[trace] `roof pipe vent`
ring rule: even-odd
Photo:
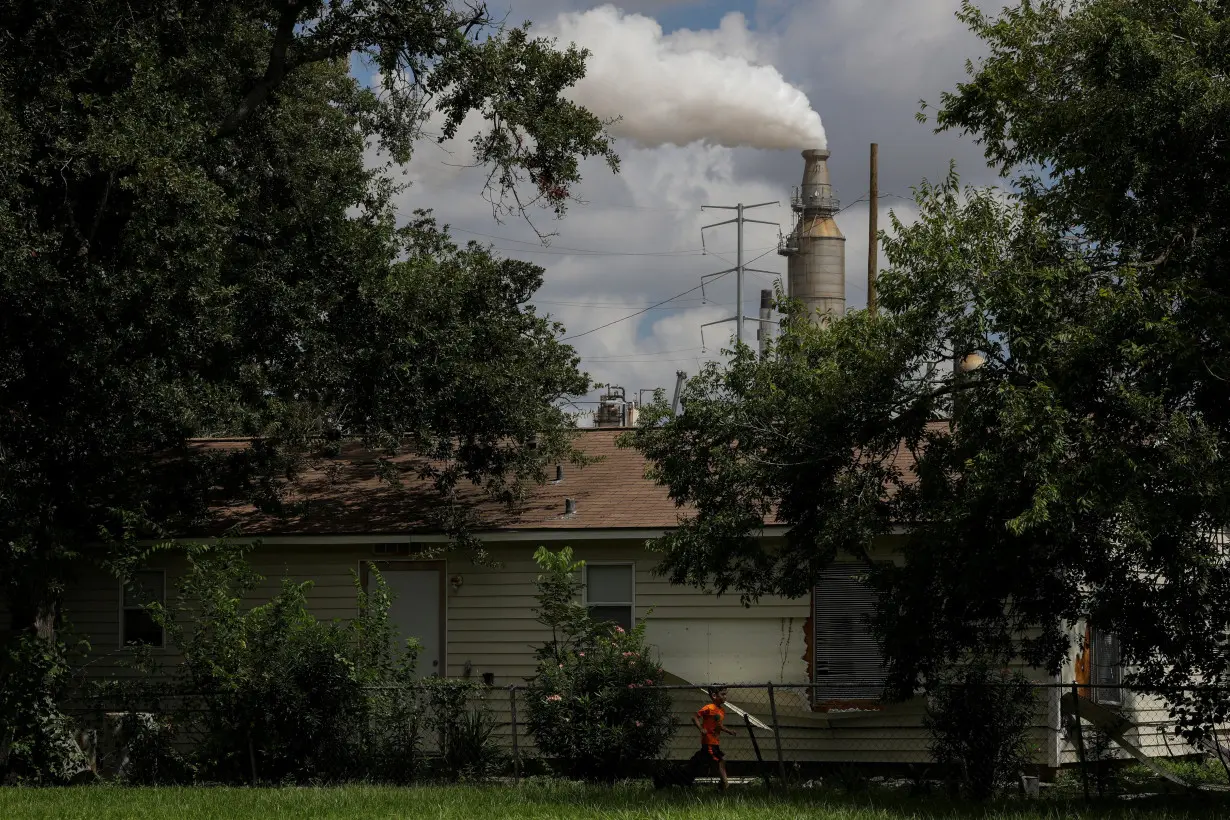
[[[564,477],[564,473],[562,464],[556,464],[556,473],[555,482],[559,483],[563,481]]]
[[[574,499],[570,498],[565,498],[565,516],[571,516],[576,514],[576,503]]]

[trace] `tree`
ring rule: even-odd
[[[406,163],[430,116],[445,140],[472,114],[485,125],[473,142],[474,161],[492,168],[488,196],[500,215],[543,204],[561,215],[579,178],[579,158],[597,156],[618,167],[602,122],[560,95],[584,73],[585,53],[495,25],[482,5],[457,10],[444,1],[268,0],[262,2],[0,1],[0,249],[0,585],[15,626],[53,638],[67,569],[77,556],[117,561],[131,537],[181,531],[221,494],[278,507],[284,486],[308,456],[327,455],[343,440],[360,440],[387,456],[409,449],[429,457],[442,501],[442,525],[459,531],[466,515],[448,500],[459,482],[472,481],[511,501],[570,449],[554,399],[586,389],[574,352],[557,341],[559,327],[525,304],[541,283],[541,268],[495,257],[475,244],[457,248],[425,211],[397,228],[391,167],[369,168],[364,151],[378,147],[395,163]],[[257,438],[255,445],[237,454],[202,453],[187,446],[190,437],[221,432]],[[365,88],[347,73],[350,59],[367,59],[379,72],[379,87]]]
[[[1014,191],[962,190],[955,176],[917,188],[918,220],[883,237],[890,269],[880,278],[880,314],[856,313],[814,328],[795,310],[773,355],[761,362],[744,349],[726,369],[710,367],[687,387],[683,416],[659,407],[634,438],[677,501],[695,507],[695,519],[660,541],[669,578],[755,596],[768,593],[803,594],[838,550],[868,560],[871,539],[906,526],[902,566],[870,566],[880,602],[875,625],[889,662],[889,693],[904,697],[971,654],[1022,658],[1055,671],[1068,653],[1072,626],[1083,620],[1118,634],[1128,683],[1165,695],[1192,733],[1227,713],[1224,695],[1184,688],[1230,680],[1224,647],[1230,575],[1219,534],[1230,528],[1227,403],[1227,177],[1219,133],[1230,105],[1225,86],[1227,14],[1198,1],[1173,3],[1160,15],[1154,2],[1089,0],[1024,4],[990,20],[967,4],[961,15],[988,44],[990,54],[942,104],[939,127],[967,130],[986,145],[988,158],[1016,183]],[[753,537],[767,518],[792,526],[783,548],[767,551]],[[986,361],[970,373],[955,365],[973,351]]]

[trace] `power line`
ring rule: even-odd
[[[768,275],[759,271],[749,271],[758,277],[770,283],[774,283],[778,281],[782,278],[782,274],[777,274],[773,276]]]
[[[681,212],[694,213],[699,211],[698,207],[681,208],[677,207],[673,208],[631,205],[621,205],[597,203],[587,201],[582,204],[588,206],[594,206],[598,208],[617,209],[636,210],[656,212]]]
[[[532,249],[506,248],[494,248],[501,251],[536,253],[555,255],[563,253],[579,253],[595,255],[628,256],[698,256],[704,254],[704,248],[693,248],[664,251],[637,252],[617,251],[608,251],[597,249],[576,248],[564,246],[554,246],[552,247],[536,247]],[[531,246],[542,246],[542,241],[519,240],[515,238],[497,235],[447,225],[449,231],[477,236],[498,241]],[[405,217],[400,209],[397,215]]]
[[[640,352],[622,355],[600,356],[581,356],[582,360],[594,361],[603,360],[615,360],[647,356],[692,352],[698,350],[702,349],[698,347],[680,349]]]
[[[548,305],[580,307],[599,309],[626,309],[642,307],[649,309],[674,309],[666,307],[660,307],[622,303],[594,303],[563,301],[539,300],[531,300],[530,304],[539,305]],[[679,300],[678,304],[702,305],[707,301],[702,299],[690,299],[686,300]]]
[[[622,322],[640,315],[650,310],[673,301],[683,296],[701,289],[703,285],[697,285],[697,286],[636,312],[578,334],[564,337],[559,341],[566,341],[586,336],[598,331]]]
[[[492,245],[493,250],[509,253],[524,253],[544,255],[550,255],[592,257],[646,257],[669,258],[683,258],[700,257],[706,255],[699,249],[694,251],[664,252],[639,252],[609,251],[551,248],[513,248],[503,247]]]
[[[631,251],[616,251],[553,245],[548,247],[520,248],[495,248],[502,251],[554,254],[566,254],[577,253],[601,256],[700,256],[706,253],[706,248],[689,248],[672,250],[635,252]],[[542,246],[541,242],[522,240],[454,227],[450,227],[450,230],[499,241],[532,246]],[[716,252],[708,251],[709,254],[716,255]]]
[[[690,258],[706,256],[718,256],[717,252],[698,249],[694,251],[665,252],[635,252],[591,250],[571,250],[552,248],[511,248],[492,245],[493,250],[509,253],[528,253],[532,254],[589,257],[601,258],[606,257],[646,257],[669,258]],[[760,250],[769,246],[761,246],[750,250]],[[769,250],[776,249],[773,245]]]
[[[834,215],[841,213],[854,205],[869,202],[869,193],[860,198],[846,204],[834,212]],[[881,199],[888,198],[894,198],[909,201],[914,201],[909,197],[902,196],[897,194],[880,192],[877,196]]]
[[[769,248],[769,249],[755,257],[754,257],[747,263],[749,264],[753,263],[764,257],[777,250],[778,246],[773,246]],[[757,250],[757,248],[754,248],[750,250]]]
[[[684,358],[660,359],[619,360],[617,361],[599,361],[594,364],[601,365],[641,364],[653,364],[694,361],[696,357],[682,357]]]
[[[689,258],[705,256],[718,256],[717,252],[698,249],[694,251],[662,252],[639,252],[568,249],[558,248],[507,248],[493,245],[491,249],[509,253],[526,253],[546,255],[562,255],[588,257],[647,257],[670,258]],[[769,246],[761,246],[750,250],[761,250]],[[777,246],[771,246],[771,250]]]

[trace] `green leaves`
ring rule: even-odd
[[[65,566],[78,553],[109,560],[140,536],[200,530],[210,504],[242,499],[291,515],[288,488],[307,459],[331,456],[342,440],[356,440],[385,457],[409,449],[430,457],[440,500],[437,527],[460,535],[469,521],[452,492],[469,481],[510,503],[571,450],[556,399],[586,387],[573,350],[557,343],[558,328],[525,306],[542,281],[539,267],[497,258],[477,244],[458,248],[425,211],[398,230],[392,178],[364,163],[367,146],[380,144],[402,163],[433,113],[451,134],[473,112],[489,124],[475,158],[493,170],[490,197],[503,214],[542,201],[559,211],[577,182],[579,157],[615,158],[600,121],[560,96],[584,71],[584,55],[495,25],[482,8],[459,10],[444,2],[195,3],[130,4],[101,0],[58,0],[37,4],[0,2],[9,35],[0,58],[0,347],[0,579],[18,624],[31,624],[42,607],[49,627]],[[218,434],[260,438],[241,453],[187,448],[188,438]],[[351,57],[370,60],[379,70],[380,90],[361,87],[347,72]],[[518,190],[524,179],[539,195]]]
[[[930,692],[925,723],[932,737],[931,751],[935,761],[960,773],[962,785],[975,800],[985,801],[993,796],[997,788],[1011,785],[1034,758],[1031,754],[1029,734],[1037,713],[1037,699],[1033,684],[1020,671],[1012,672],[989,658],[972,658],[948,671]]]
[[[659,543],[670,579],[754,596],[771,592],[802,596],[837,551],[862,558],[875,538],[900,524],[900,566],[878,566],[869,576],[881,592],[876,627],[889,663],[890,691],[905,696],[972,652],[1058,669],[1069,655],[1074,626],[1085,621],[1119,635],[1130,682],[1169,697],[1190,732],[1225,709],[1183,687],[1230,681],[1220,637],[1230,626],[1224,605],[1230,580],[1222,539],[1230,527],[1230,466],[1223,454],[1230,436],[1230,385],[1219,363],[1230,359],[1230,231],[1230,177],[1223,148],[1229,24],[1209,3],[1179,2],[1164,15],[1142,0],[1046,1],[1019,5],[992,19],[966,2],[961,14],[990,52],[939,108],[938,126],[968,132],[985,145],[988,159],[1014,181],[1014,192],[961,189],[955,176],[916,188],[918,219],[883,238],[891,269],[880,276],[882,314],[875,323],[857,311],[820,329],[790,321],[773,357],[760,363],[743,354],[724,370],[711,368],[688,385],[683,416],[660,412],[634,436],[656,476],[695,517]],[[781,545],[755,540],[763,517],[791,526]],[[956,366],[972,351],[986,361],[970,373]]]
[[[423,692],[413,689],[419,644],[412,636],[398,636],[388,617],[391,593],[378,572],[372,567],[366,591],[356,576],[359,616],[351,621],[320,622],[307,606],[312,583],[282,580],[279,590],[268,602],[251,607],[251,594],[263,580],[245,561],[246,547],[221,545],[191,549],[175,595],[166,607],[151,606],[155,620],[163,626],[178,661],[159,676],[107,681],[102,700],[111,689],[126,709],[136,702],[141,684],[156,687],[149,695],[174,717],[167,741],[192,738],[191,768],[204,779],[236,782],[379,778],[402,782],[417,775]],[[476,687],[451,683],[463,696]],[[166,777],[187,776],[182,772],[167,772]]]
[[[584,563],[574,561],[571,547],[554,552],[539,546],[534,558],[542,571],[537,580],[538,620],[551,630],[551,639],[537,650],[538,667],[525,695],[529,729],[538,748],[550,759],[557,761],[571,775],[587,779],[612,781],[630,773],[633,766],[658,757],[673,733],[670,692],[652,687],[662,685],[664,673],[645,643],[645,620],[629,631],[609,623],[594,622],[578,599],[582,587],[577,575]]]

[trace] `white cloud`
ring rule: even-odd
[[[612,132],[647,146],[688,144],[699,141],[728,146],[747,146],[763,148],[825,147],[825,129],[803,92],[786,81],[776,67],[760,62],[761,48],[741,13],[726,14],[717,30],[665,33],[656,20],[607,5],[584,12],[564,14],[544,28],[565,43],[573,42],[591,51],[584,78],[569,92],[569,97],[604,119],[621,118],[611,126]]]
[[[421,149],[412,167],[413,185],[399,206],[406,213],[418,203],[434,207],[437,217],[452,226],[459,242],[472,238],[490,242],[503,254],[532,261],[546,268],[545,285],[534,301],[539,308],[566,323],[569,335],[586,333],[573,341],[594,381],[619,383],[631,390],[659,386],[669,389],[679,368],[695,373],[698,361],[715,357],[733,331],[733,323],[705,330],[708,353],[701,351],[700,324],[733,315],[734,295],[733,276],[724,277],[703,289],[711,303],[702,304],[701,275],[731,266],[736,244],[733,225],[705,232],[708,255],[702,254],[700,226],[729,219],[729,211],[701,211],[702,205],[787,199],[789,192],[767,182],[737,182],[730,148],[696,146],[622,150],[623,170],[617,177],[595,162],[585,166],[584,205],[575,205],[563,221],[554,224],[545,213],[534,216],[539,228],[559,231],[544,248],[524,221],[495,224],[478,193],[484,177],[480,169],[429,167],[429,149]],[[784,263],[774,252],[778,232],[770,226],[747,226],[745,234],[746,260],[767,252],[755,266],[784,272]],[[745,288],[747,314],[755,315],[759,289],[772,284],[750,273]],[[788,207],[761,209],[756,216],[789,225]],[[685,291],[692,291],[679,299],[632,317],[628,316]],[[754,326],[749,322],[747,335],[754,340]]]
[[[867,302],[867,280],[869,232],[869,206],[865,202],[850,207],[837,215],[836,220],[846,239],[846,296],[848,309],[865,309]],[[917,219],[918,213],[914,203],[897,201],[888,203],[881,201],[878,211],[877,230],[892,233],[890,213],[894,213],[904,224],[909,225]],[[888,265],[882,246],[877,253],[877,271],[884,271]]]
[[[829,0],[822,2],[801,2],[788,7],[777,28],[781,38],[782,63],[790,68],[806,74],[810,63],[822,62],[826,70],[821,78],[825,84],[850,86],[870,93],[899,95],[917,92],[936,94],[953,76],[961,73],[965,55],[977,48],[975,39],[955,16],[961,0]],[[975,4],[986,7],[1003,5],[987,0]]]
[[[415,207],[428,207],[455,230],[455,239],[489,241],[503,254],[532,261],[546,268],[545,284],[534,303],[565,323],[570,335],[594,330],[572,341],[594,381],[621,384],[632,397],[642,388],[661,387],[671,394],[677,369],[693,375],[704,361],[717,358],[733,332],[733,323],[705,329],[706,351],[701,350],[700,325],[733,315],[734,287],[729,275],[706,290],[711,302],[702,305],[699,290],[636,316],[616,321],[699,285],[700,275],[729,267],[736,242],[732,226],[705,232],[710,255],[701,255],[700,226],[728,219],[729,211],[700,211],[700,205],[787,201],[804,165],[797,150],[747,150],[700,144],[647,148],[619,141],[622,171],[615,177],[600,163],[586,163],[579,195],[587,204],[574,206],[562,222],[554,223],[546,212],[533,215],[539,227],[559,232],[545,249],[524,221],[496,222],[482,196],[484,171],[466,167],[471,161],[468,138],[482,123],[472,117],[446,147],[424,140],[407,172],[412,185],[398,204],[406,215]],[[741,15],[728,15],[717,29],[673,32],[663,37],[685,51],[724,52],[752,64],[772,63],[788,81],[806,89],[826,121],[834,152],[830,165],[838,195],[848,204],[863,195],[867,185],[866,142],[881,142],[881,191],[903,195],[920,177],[941,177],[954,151],[974,152],[951,137],[937,138],[913,122],[914,102],[921,96],[933,96],[959,78],[971,39],[951,16],[958,0],[809,1],[777,6],[763,0],[755,16],[763,27],[749,31]],[[847,303],[856,308],[866,304],[867,205],[853,204],[837,218],[847,238]],[[785,260],[773,252],[778,232],[769,226],[748,226],[745,242],[748,260],[766,252],[753,265],[785,274]],[[755,317],[761,288],[772,288],[772,280],[749,274],[745,286],[746,314]],[[885,197],[881,204],[879,226],[887,228],[890,207],[908,221],[914,216],[911,203]],[[753,215],[790,228],[792,216],[787,206],[763,208]],[[747,323],[747,340],[754,345],[755,323]],[[551,28],[540,15],[535,32]],[[582,399],[596,401],[597,391]]]

